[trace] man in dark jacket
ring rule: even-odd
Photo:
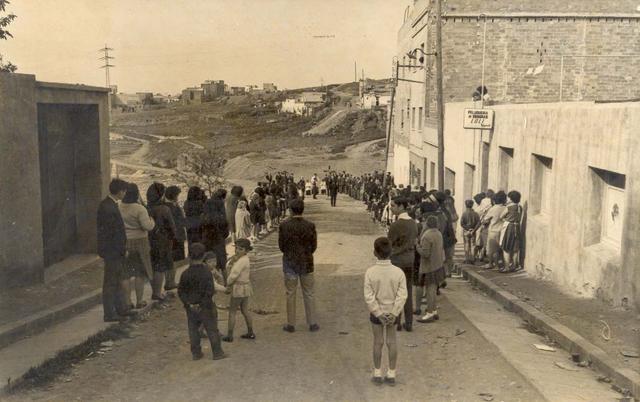
[[[315,331],[319,330],[315,315],[314,284],[313,273],[314,269],[313,254],[317,247],[317,235],[315,225],[302,217],[304,210],[304,202],[298,198],[292,200],[289,206],[293,216],[285,221],[279,227],[279,247],[283,254],[283,263],[284,279],[287,297],[287,324],[282,329],[288,332],[295,332],[296,306],[296,291],[299,281],[302,288],[306,318],[310,331]]]
[[[123,281],[128,280],[125,266],[126,248],[126,233],[124,223],[118,207],[118,201],[123,199],[127,188],[127,183],[119,179],[113,179],[109,186],[109,195],[100,203],[97,213],[97,242],[98,254],[104,261],[103,292],[102,296],[105,322],[112,322],[119,321],[132,314],[125,300]]]
[[[327,189],[329,193],[331,201],[331,206],[334,207],[336,206],[336,202],[337,198],[339,185],[338,182],[338,178],[334,175],[328,182]]]
[[[212,298],[215,292],[215,286],[212,273],[204,262],[206,247],[200,243],[193,243],[189,249],[190,265],[181,275],[178,287],[178,295],[184,306],[187,315],[189,335],[193,360],[200,360],[203,356],[200,344],[200,335],[199,328],[203,325],[210,342],[214,360],[226,358],[221,346],[221,339],[217,323],[217,309]]]
[[[391,263],[402,270],[405,274],[408,296],[405,302],[404,309],[404,328],[407,332],[412,330],[413,315],[412,296],[412,284],[414,276],[415,262],[415,248],[416,240],[420,234],[419,225],[408,215],[409,200],[401,195],[392,199],[390,203],[390,211],[397,217],[396,221],[391,224],[388,234],[388,238],[392,246]],[[398,330],[403,329],[398,320]]]

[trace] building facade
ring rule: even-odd
[[[637,108],[633,103],[605,104],[601,102],[640,99],[640,42],[634,39],[640,34],[640,15],[632,1],[603,2],[595,0],[570,0],[563,2],[516,0],[448,0],[443,11],[443,79],[445,110],[445,188],[452,189],[459,211],[464,200],[488,188],[521,191],[529,212],[525,264],[526,271],[539,278],[552,279],[570,293],[599,298],[616,305],[640,301],[638,276],[629,260],[636,252],[634,217],[638,212],[631,201],[637,197],[632,175],[637,174],[635,161],[622,154],[637,146],[632,134]],[[398,33],[397,62],[400,66],[391,117],[387,167],[399,184],[437,188],[438,157],[435,52],[435,28],[431,0],[418,0],[406,10],[404,22]],[[495,110],[494,130],[463,130],[464,108],[483,108]],[[485,101],[472,102],[473,95],[486,86]]]
[[[263,83],[263,89],[265,93],[268,93],[277,92],[277,86],[273,83]]]
[[[203,95],[205,100],[211,100],[225,95],[225,84],[224,80],[208,80],[201,84],[201,88],[203,91]]]
[[[182,91],[182,102],[184,105],[197,104],[202,104],[205,100],[205,90],[202,88],[187,88]]]
[[[1,177],[0,194],[0,277],[6,285],[19,285],[42,281],[47,267],[75,254],[96,253],[96,213],[99,202],[107,193],[110,176],[109,151],[109,89],[78,85],[38,82],[33,75],[0,73],[0,115],[10,117],[0,120]]]

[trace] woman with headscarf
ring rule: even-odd
[[[236,210],[235,221],[236,234],[235,235],[236,239],[250,239],[252,236],[252,224],[250,214],[247,208],[247,201],[244,197],[239,200]]]
[[[196,186],[192,186],[188,192],[187,199],[184,204],[184,211],[186,219],[186,227],[188,244],[197,243],[202,242],[202,220],[204,211],[204,207],[206,200],[206,196],[203,190]]]
[[[235,244],[236,236],[236,228],[235,223],[236,215],[236,211],[239,201],[243,194],[243,188],[240,186],[233,186],[230,192],[230,196],[226,197],[225,202],[225,211],[227,220],[229,227],[229,231],[231,232],[232,240]]]
[[[206,202],[205,207],[203,225],[203,243],[208,251],[212,251],[216,256],[216,267],[224,275],[227,262],[226,246],[226,239],[229,235],[229,227],[226,216],[225,207],[226,190],[222,189],[218,189],[214,193],[212,197]]]
[[[173,258],[172,254],[173,244],[173,240],[176,236],[176,228],[170,208],[166,203],[165,195],[166,189],[164,185],[156,182],[151,185],[147,192],[147,198],[149,214],[155,220],[155,228],[149,234],[149,241],[151,249],[151,261],[153,270],[152,291],[152,299],[162,301],[165,299],[162,293],[162,289],[165,278],[165,273],[173,269]],[[165,286],[165,290],[171,290],[176,287],[171,287]]]
[[[129,182],[125,196],[119,206],[120,211],[124,222],[127,238],[127,244],[126,244],[128,255],[126,259],[126,267],[131,276],[135,278],[134,283],[136,298],[136,304],[132,307],[138,309],[145,307],[147,303],[143,300],[145,280],[151,281],[153,277],[152,263],[150,257],[150,248],[148,236],[148,232],[154,229],[155,224],[142,202],[137,185]],[[129,304],[131,305],[131,287],[129,283],[126,292]]]

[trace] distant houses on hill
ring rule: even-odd
[[[325,93],[317,92],[303,92],[295,97],[288,98],[283,101],[281,105],[280,112],[285,113],[290,113],[302,116],[312,116],[316,110],[324,105],[325,101]]]

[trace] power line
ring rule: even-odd
[[[105,44],[104,48],[98,50],[99,52],[103,52],[104,56],[99,58],[99,60],[103,60],[105,64],[100,67],[105,69],[105,77],[106,87],[110,89],[110,73],[109,69],[112,67],[115,67],[115,65],[110,64],[110,60],[116,59],[115,58],[109,55],[109,51],[114,51],[114,49],[109,47]]]

